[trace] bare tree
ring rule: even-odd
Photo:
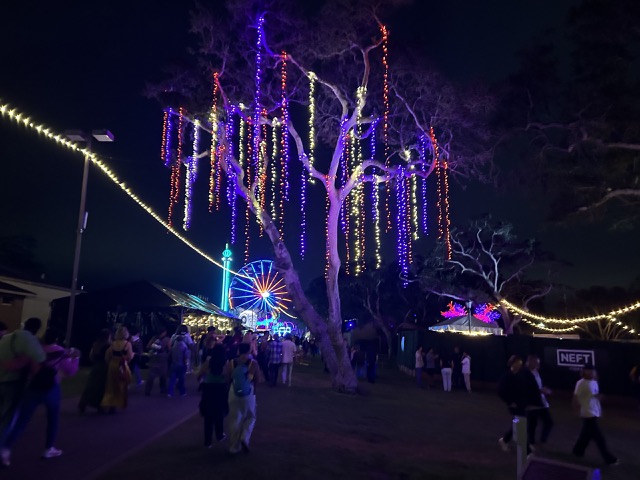
[[[338,280],[341,264],[339,245],[339,220],[346,200],[367,183],[377,189],[385,183],[387,196],[412,176],[429,177],[439,166],[464,179],[490,177],[491,149],[487,147],[489,133],[485,123],[492,109],[492,99],[479,89],[463,92],[413,60],[389,69],[383,63],[389,32],[379,19],[385,9],[372,9],[369,1],[328,1],[320,8],[296,2],[230,1],[212,11],[200,6],[192,16],[192,29],[201,40],[189,75],[182,72],[148,89],[150,94],[171,105],[185,105],[217,138],[218,150],[225,153],[221,165],[239,197],[244,200],[273,245],[276,267],[282,274],[297,313],[318,339],[336,390],[353,392],[357,384],[341,332],[342,320]],[[325,217],[327,265],[325,271],[328,303],[327,319],[319,315],[305,296],[289,250],[282,235],[279,215],[264,207],[266,176],[255,173],[268,171],[273,160],[266,150],[268,139],[261,134],[262,125],[283,129],[292,141],[291,160],[296,159],[315,189],[323,191],[328,205]],[[253,128],[253,160],[239,158],[230,130],[236,118]],[[316,85],[314,130],[319,149],[310,150],[308,119],[295,106],[308,106],[310,81]],[[345,181],[340,180],[341,161],[354,145],[362,154],[353,158]],[[214,117],[208,122],[212,74],[221,99]],[[378,155],[366,146],[376,131],[379,136]],[[287,90],[283,93],[281,72],[286,68]],[[436,142],[441,153],[437,161],[434,153]],[[285,105],[293,109],[291,116],[285,116]]]
[[[460,301],[490,302],[496,305],[501,314],[506,334],[510,334],[520,319],[516,316],[512,316],[509,310],[499,303],[509,294],[510,299],[517,298],[526,306],[533,300],[544,296],[550,292],[552,287],[550,283],[525,281],[525,273],[538,262],[549,259],[547,254],[542,252],[534,240],[517,240],[511,224],[492,221],[490,216],[471,222],[467,228],[454,230],[451,235],[452,255],[451,260],[441,260],[435,255],[428,260],[429,265],[423,269],[419,279],[426,292]]]

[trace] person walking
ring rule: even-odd
[[[469,393],[471,393],[471,385],[470,381],[471,369],[471,358],[469,354],[465,352],[462,353],[461,368],[461,372],[463,377],[466,390]]]
[[[77,373],[79,365],[79,352],[74,349],[66,350],[57,344],[58,336],[54,330],[48,329],[45,333],[43,340],[43,349],[47,357],[39,371],[32,379],[27,389],[26,395],[14,425],[2,446],[1,456],[3,463],[8,466],[12,449],[16,441],[21,437],[40,404],[45,406],[47,420],[45,446],[42,458],[48,459],[60,456],[64,452],[55,447],[59,426],[61,399],[60,374],[71,377]]]
[[[250,344],[240,344],[238,348],[239,357],[229,360],[225,366],[225,376],[231,387],[228,394],[229,406],[230,453],[236,454],[242,451],[249,453],[250,438],[254,428],[256,419],[256,398],[255,391],[258,374],[258,364],[250,357]]]
[[[174,340],[171,349],[171,361],[169,381],[167,396],[173,398],[175,385],[177,381],[178,390],[181,396],[186,396],[185,379],[191,356],[191,350],[185,339],[185,335],[178,335]]]
[[[285,385],[291,386],[292,373],[293,363],[295,355],[297,348],[295,343],[293,342],[291,334],[285,335],[285,339],[282,343],[282,365],[281,363],[282,383]]]
[[[267,354],[269,369],[269,375],[268,377],[270,385],[275,387],[277,384],[278,376],[280,365],[282,361],[282,344],[278,334],[274,334],[272,341],[269,342],[268,347],[268,356]]]
[[[150,396],[156,378],[158,378],[160,391],[161,394],[166,395],[167,391],[167,387],[169,356],[171,348],[170,345],[171,343],[167,333],[167,329],[163,327],[159,330],[158,334],[149,341],[148,348],[150,354],[149,371],[145,388],[145,395]]]
[[[442,380],[443,384],[443,388],[445,392],[451,392],[452,384],[452,380],[453,360],[445,353],[440,354],[440,364]]]
[[[533,408],[527,412],[528,429],[531,433],[531,437],[529,441],[532,449],[535,449],[536,444],[536,433],[538,422],[541,422],[542,426],[540,440],[540,444],[544,445],[547,441],[551,432],[553,425],[553,421],[550,412],[550,406],[546,396],[552,394],[551,390],[544,386],[539,372],[540,364],[540,358],[536,355],[532,354],[527,357],[527,369],[533,375],[539,390],[541,404],[541,408]]]
[[[80,414],[84,414],[88,406],[102,411],[101,402],[104,395],[106,384],[108,365],[106,359],[106,353],[111,344],[111,331],[108,329],[103,329],[92,346],[89,355],[89,359],[92,365],[83,390],[77,407]]]
[[[123,409],[127,407],[128,401],[128,386],[131,380],[131,373],[128,366],[128,362],[133,358],[133,353],[131,345],[129,341],[129,333],[127,327],[121,327],[116,330],[113,342],[107,350],[105,356],[107,363],[107,378],[105,390],[100,406],[108,410],[108,413],[115,413],[117,408]]]
[[[26,320],[22,329],[3,336],[0,342],[0,447],[4,442],[14,423],[23,398],[28,377],[31,373],[35,373],[40,365],[45,361],[46,355],[36,336],[42,325],[40,318],[33,317]],[[2,458],[3,463],[10,463],[6,462]]]
[[[130,342],[131,340],[132,351],[134,356],[129,363],[129,367],[136,381],[136,386],[140,386],[144,384],[140,370],[141,363],[144,350],[142,341],[140,337],[140,329],[136,327],[132,327]]]
[[[579,457],[583,457],[587,447],[591,440],[594,440],[601,455],[607,465],[618,465],[618,460],[608,449],[605,438],[600,429],[598,420],[602,413],[600,401],[600,393],[595,370],[593,364],[585,364],[582,370],[582,377],[575,385],[573,401],[575,407],[579,408],[582,421],[582,428],[572,451],[573,455]]]
[[[415,371],[416,383],[418,388],[422,388],[422,373],[424,366],[424,354],[423,347],[419,346],[415,354]]]
[[[436,363],[438,360],[438,355],[435,354],[434,350],[431,346],[427,351],[425,358],[425,364],[427,376],[428,385],[429,389],[434,387],[434,380],[436,372]]]
[[[209,449],[212,445],[213,435],[215,429],[216,440],[219,442],[225,439],[223,420],[229,411],[228,399],[228,395],[229,386],[224,374],[224,369],[226,362],[226,348],[221,344],[216,344],[210,349],[208,357],[204,360],[198,373],[198,380],[201,381],[201,399],[199,405],[199,410],[204,422],[204,446]]]

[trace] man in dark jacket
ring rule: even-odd
[[[532,408],[541,408],[542,404],[538,387],[535,379],[531,372],[522,368],[523,362],[519,356],[513,355],[508,362],[509,370],[503,377],[499,383],[498,394],[508,407],[511,416],[526,416],[528,410]],[[501,447],[504,451],[508,451],[513,432],[512,424],[498,441]],[[530,454],[530,445],[534,434],[531,430],[531,424],[527,425],[527,450]]]

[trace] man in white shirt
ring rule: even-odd
[[[295,344],[292,340],[292,336],[288,333],[282,343],[282,357],[281,368],[282,380],[283,384],[291,385],[292,367],[296,349],[297,348]]]
[[[585,450],[592,439],[594,440],[604,460],[607,465],[614,465],[618,464],[618,460],[608,449],[603,435],[598,424],[598,419],[601,415],[601,407],[599,399],[599,387],[596,378],[596,373],[593,365],[588,364],[583,367],[582,374],[582,378],[576,384],[574,391],[574,405],[580,407],[580,414],[583,423],[581,431],[573,450],[574,455],[580,457],[584,456]]]
[[[532,409],[527,412],[527,420],[529,423],[531,437],[529,441],[531,445],[536,445],[535,439],[538,421],[542,422],[542,430],[540,438],[540,443],[544,445],[547,441],[553,426],[553,421],[550,412],[549,404],[546,395],[551,395],[551,390],[544,386],[539,372],[540,360],[537,355],[532,354],[527,357],[527,367],[533,376],[540,392],[541,407]]]

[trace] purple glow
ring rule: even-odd
[[[371,182],[371,192],[372,214],[372,218],[374,221],[379,221],[379,214],[378,209],[379,195],[377,194],[378,186],[377,182],[373,181],[375,182]],[[380,118],[376,118],[373,122],[371,127],[370,146],[371,155],[371,159],[375,159],[376,153],[376,128]],[[377,174],[377,169],[374,167],[372,171],[374,175]]]
[[[300,191],[301,198],[300,202],[301,222],[300,249],[300,255],[303,260],[305,256],[305,247],[306,225],[306,214],[305,210],[306,202],[306,186],[307,188],[306,170],[303,165],[301,175],[301,193]]]
[[[191,223],[192,209],[193,186],[197,176],[197,166],[198,158],[197,160],[198,151],[197,153],[199,142],[199,129],[197,124],[193,124],[193,136],[194,136],[192,157],[186,159],[186,168],[187,166],[185,182],[185,211],[183,227],[184,231],[189,230]]]
[[[399,174],[397,175],[396,190],[397,214],[397,244],[398,262],[403,276],[406,277],[408,274],[409,263],[407,245],[410,240],[410,234],[407,230],[406,218],[408,206],[406,200],[406,187],[404,179],[404,169],[399,166]],[[402,283],[406,286],[406,282]]]
[[[227,122],[225,126],[225,135],[227,147],[227,150],[225,158],[227,174],[227,199],[228,203],[231,208],[231,244],[235,244],[236,240],[237,217],[236,192],[236,183],[235,172],[231,166],[231,158],[233,158],[234,121],[233,116],[235,112],[235,107],[232,107],[227,110]]]
[[[346,118],[343,118],[341,125],[341,129],[340,146],[341,150],[340,167],[340,177],[341,179],[340,186],[343,187],[347,184],[348,164],[348,154],[346,142],[347,136],[345,129]],[[341,229],[344,234],[347,234],[348,230],[347,222],[349,221],[348,200],[348,196],[341,206],[340,216],[341,224]]]
[[[286,81],[287,77],[286,70],[286,53],[283,51],[283,61],[281,73],[281,97],[282,119],[282,128],[281,133],[282,137],[281,141],[282,181],[282,193],[283,201],[289,201],[289,146],[289,129],[288,131],[289,117],[288,102],[286,92]],[[281,215],[285,214],[282,210]]]

